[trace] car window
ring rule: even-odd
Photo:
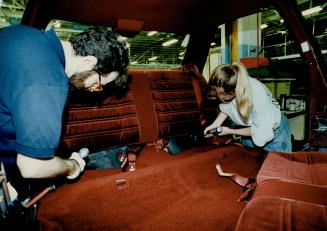
[[[122,36],[127,42],[130,48],[131,65],[130,66],[134,68],[152,68],[167,69],[178,67],[182,65],[182,61],[184,57],[187,43],[188,36],[185,34],[178,34],[165,32],[151,31],[141,31],[133,37],[126,37]],[[93,26],[89,25],[58,20],[53,20],[48,24],[48,29],[53,28],[60,39],[68,40],[71,36]]]
[[[277,10],[272,8],[268,8],[259,13],[240,18],[232,22],[221,25],[217,28],[215,37],[212,43],[206,64],[203,73],[207,80],[213,69],[217,66],[224,63],[230,63],[234,61],[248,61],[244,59],[256,59],[257,55],[260,59],[268,59],[267,65],[260,63],[259,67],[248,67],[249,75],[264,81],[275,96],[279,99],[281,95],[308,95],[308,82],[306,69],[300,54],[300,49],[294,41],[293,35],[287,28]],[[308,29],[311,30],[322,50],[326,60],[327,35],[326,30],[326,17],[322,17],[323,11],[319,12],[307,13],[307,7],[311,6],[299,5],[307,24]],[[280,88],[268,81],[275,81],[277,78],[279,82],[284,79],[289,83],[285,85],[280,84]],[[237,40],[233,39],[233,23],[237,22]],[[232,52],[233,41],[238,51],[236,59],[232,57]],[[291,89],[288,85],[292,85]],[[251,61],[256,62],[256,60]]]

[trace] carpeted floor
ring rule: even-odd
[[[223,170],[227,172],[236,172],[244,176],[251,177],[255,176],[261,164],[261,153],[233,145],[224,147],[218,147],[210,146],[193,148],[185,151],[181,154],[173,156],[165,152],[155,152],[152,147],[148,147],[143,150],[137,161],[137,171],[123,173],[118,169],[96,170],[87,170],[79,181],[73,184],[64,184],[55,191],[50,193],[41,200],[38,216],[42,230],[140,230],[144,231],[151,230],[234,230],[238,217],[245,206],[245,202],[239,204],[237,201],[242,189],[229,179],[219,177],[214,167],[215,163],[219,162],[222,166]],[[115,182],[118,178],[128,181],[128,186],[120,190]]]

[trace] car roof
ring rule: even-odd
[[[244,0],[221,0],[217,1],[211,0],[135,0],[131,1],[121,0],[56,0],[30,0],[22,20],[27,24],[32,24],[37,27],[44,28],[51,19],[57,19],[99,25],[107,25],[122,31],[127,30],[145,30],[149,31],[154,30],[169,32],[188,32],[204,30],[221,24],[234,19],[254,13],[270,4],[270,0],[254,0],[250,1]],[[42,11],[38,10],[42,7]]]

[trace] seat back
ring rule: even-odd
[[[201,74],[188,70],[130,70],[129,74],[131,79],[128,91],[120,97],[108,90],[101,93],[94,93],[73,91],[70,95],[65,114],[61,145],[59,150],[62,152],[68,152],[75,151],[83,147],[87,147],[93,152],[119,146],[140,143],[145,143],[154,141],[160,138],[201,133],[203,129],[201,125],[200,116],[201,112],[200,108],[204,98],[206,81]]]

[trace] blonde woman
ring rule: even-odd
[[[283,113],[281,113],[279,104],[268,89],[259,81],[254,78],[249,77],[245,67],[239,63],[221,65],[214,69],[211,75],[208,83],[211,88],[208,97],[218,98],[222,102],[219,106],[220,112],[215,121],[204,130],[204,134],[208,135],[209,131],[216,128],[221,127],[219,135],[238,135],[242,137],[241,141],[244,145],[252,147],[261,147],[267,151],[271,151],[292,152],[291,135],[287,119]],[[224,126],[221,126],[228,116],[236,125],[242,126],[236,129]]]

